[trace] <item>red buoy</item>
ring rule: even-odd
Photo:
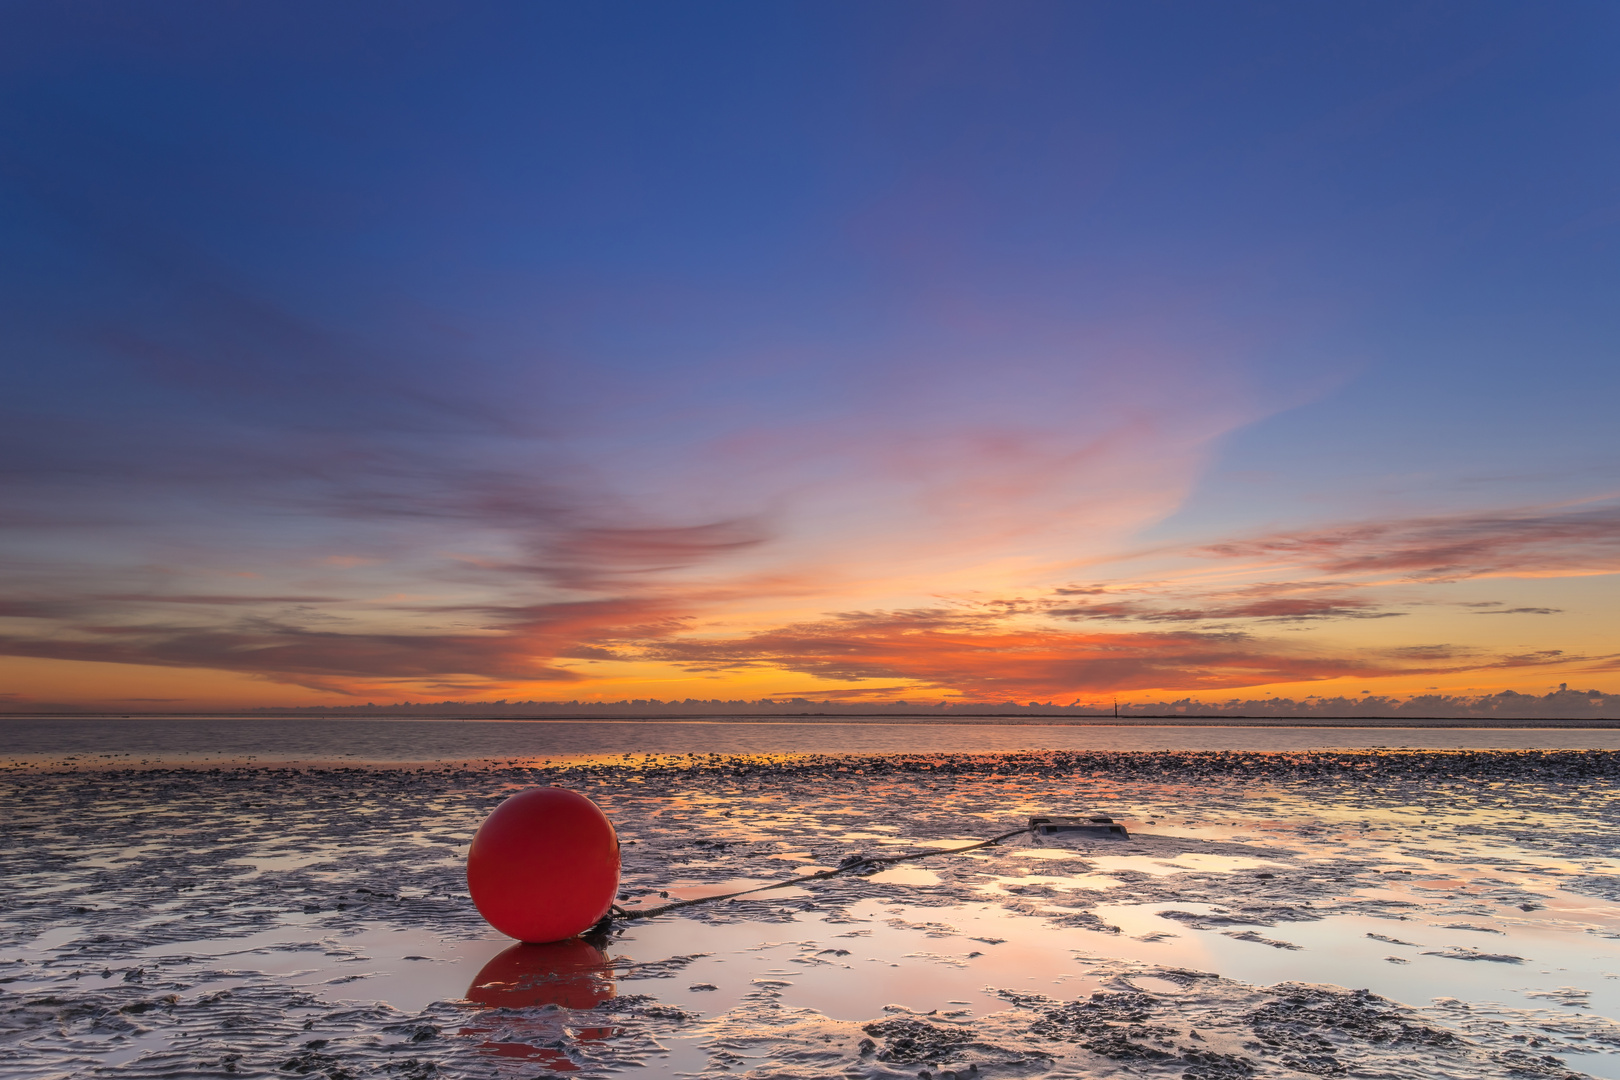
[[[467,872],[469,890],[476,908],[494,928],[523,942],[537,943],[560,941],[587,930],[607,913],[618,887],[620,866],[619,843],[611,824],[591,799],[570,790],[546,787],[528,789],[503,801],[480,826],[468,853]]]

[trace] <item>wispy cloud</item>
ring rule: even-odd
[[[1074,620],[1094,620],[1113,619],[1152,622],[1187,622],[1217,620],[1256,619],[1293,622],[1329,619],[1373,619],[1401,616],[1405,612],[1374,610],[1375,600],[1354,597],[1273,597],[1266,599],[1193,607],[1170,607],[1144,600],[1130,600],[1048,607],[1045,613],[1053,617]]]
[[[267,618],[251,618],[213,625],[75,623],[49,636],[0,635],[0,655],[230,671],[345,693],[350,686],[393,682],[484,687],[516,683],[577,681],[581,676],[553,662],[571,657],[612,657],[612,651],[594,643],[631,639],[643,642],[675,631],[681,624],[663,603],[642,600],[607,600],[483,609],[490,625],[480,632],[392,633],[322,630]]]
[[[1207,545],[1200,552],[1212,557],[1254,559],[1316,568],[1328,574],[1359,576],[1378,575],[1417,581],[1443,581],[1492,576],[1549,576],[1620,572],[1620,505],[1583,509],[1410,518],[1272,535]]]
[[[93,601],[105,601],[143,605],[255,606],[289,604],[331,604],[343,602],[345,598],[336,596],[272,595],[126,593],[122,594],[106,594],[89,597]]]
[[[859,613],[722,640],[670,640],[647,646],[644,655],[697,671],[786,670],[831,680],[912,679],[919,685],[985,699],[1091,693],[1171,687],[1200,691],[1281,682],[1423,674],[1472,665],[1460,650],[1431,649],[1421,656],[1369,651],[1336,653],[1291,646],[1238,632],[1195,632],[1079,633],[1003,626],[988,618],[944,609],[886,613]]]
[[[740,519],[693,526],[556,528],[535,541],[529,556],[464,560],[477,596],[363,601],[338,591],[193,592],[159,589],[27,595],[0,605],[0,617],[45,622],[45,633],[13,629],[0,639],[0,654],[182,668],[208,668],[345,693],[388,684],[482,694],[525,684],[577,684],[595,678],[588,662],[627,663],[678,673],[737,675],[774,671],[809,677],[837,692],[877,699],[887,687],[990,700],[1152,690],[1204,693],[1257,685],[1513,670],[1604,661],[1550,649],[1510,654],[1464,644],[1335,645],[1267,631],[1400,616],[1381,589],[1351,580],[1370,566],[1434,566],[1441,550],[1456,573],[1464,550],[1475,556],[1475,571],[1502,573],[1505,566],[1587,565],[1608,546],[1612,512],[1583,511],[1542,520],[1517,516],[1392,522],[1210,545],[1203,552],[1291,565],[1310,557],[1325,575],[1319,579],[1233,582],[1214,588],[1191,582],[1067,584],[1030,596],[972,596],[941,605],[853,612],[733,630],[744,585],[723,575],[700,588],[683,586],[668,573],[761,550],[773,539],[759,519]],[[1554,615],[1558,609],[1467,600],[1471,614]],[[538,585],[583,593],[580,599],[521,599]],[[1167,627],[1079,632],[1072,624],[1107,622]],[[766,593],[789,580],[759,578]],[[1578,559],[1559,543],[1574,537]]]

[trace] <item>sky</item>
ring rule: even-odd
[[[1620,687],[1620,9],[1609,3],[976,2],[58,3],[0,5],[0,706],[163,710],[408,701],[808,698],[842,702],[1229,700]]]

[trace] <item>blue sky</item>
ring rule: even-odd
[[[0,37],[0,314],[3,318],[0,688],[15,702],[246,704],[378,697],[1055,696],[1522,689],[1612,681],[1620,523],[1615,424],[1620,157],[1616,11],[1604,4],[715,4],[63,5],[8,4]],[[1082,615],[1070,596],[1111,596]]]

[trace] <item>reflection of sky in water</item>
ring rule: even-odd
[[[215,970],[283,976],[292,984],[317,990],[339,1000],[384,1001],[405,1012],[418,1011],[434,1001],[461,998],[467,990],[470,966],[480,965],[513,943],[491,931],[487,938],[463,940],[388,926],[369,927],[354,933],[322,934],[309,928],[312,918],[288,914],[274,927],[240,937],[199,939],[146,947],[139,952],[144,958],[170,966],[189,964]]]
[[[1291,980],[1364,987],[1391,999],[1417,1003],[1444,997],[1534,1004],[1572,1000],[1602,1015],[1620,1015],[1620,942],[1590,932],[1620,932],[1620,906],[1542,886],[1545,906],[1529,913],[1509,906],[1473,921],[1500,933],[1453,927],[1459,919],[1416,907],[1404,918],[1346,914],[1273,926],[1197,928],[1160,915],[1168,910],[1201,916],[1229,909],[1186,900],[1096,906],[1095,913],[1121,933],[1060,926],[1007,910],[992,898],[938,907],[878,899],[855,904],[844,921],[802,912],[787,924],[709,923],[673,916],[629,925],[604,954],[577,941],[562,947],[523,947],[495,937],[461,941],[382,927],[316,938],[296,919],[247,937],[183,942],[146,950],[153,958],[186,956],[229,972],[274,974],[340,999],[385,1000],[407,1012],[436,999],[464,998],[472,1008],[531,1008],[554,997],[559,1005],[626,992],[655,994],[659,1002],[711,1016],[738,1007],[749,992],[769,983],[780,991],[784,1006],[813,1009],[834,1019],[866,1021],[894,1003],[919,1012],[984,1015],[1007,1007],[993,988],[1072,999],[1100,988],[1119,962],[1209,971],[1261,986]],[[545,1065],[556,1053],[542,1045],[561,1031],[557,1018],[505,1026],[471,1017],[463,1028],[492,1053]],[[1408,856],[1414,874],[1358,894],[1421,902],[1431,888],[1501,879],[1501,869],[1475,874]],[[1049,852],[1017,852],[1033,873],[996,883],[1093,883],[1100,875],[1043,873],[1042,866],[1061,866]],[[1086,863],[1162,876],[1177,871],[1148,856],[1086,855]],[[710,895],[765,883],[757,878],[671,886],[672,898]],[[1235,872],[1278,863],[1272,860],[1181,856],[1205,872]],[[635,982],[635,966],[696,954],[671,978]],[[1246,928],[1299,947],[1290,951],[1229,936]],[[1523,963],[1455,959],[1448,949],[1522,957]],[[1133,983],[1157,993],[1177,993],[1176,985],[1138,972]],[[1596,1059],[1575,1064],[1597,1076],[1620,1076]],[[701,1032],[679,1054],[701,1056]],[[34,944],[42,950],[70,940],[57,934]],[[589,1037],[611,1038],[607,1027]]]
[[[1525,917],[1502,925],[1503,935],[1444,928],[1421,916],[1407,920],[1351,915],[1252,929],[1299,946],[1297,951],[1273,948],[1161,918],[1160,911],[1211,912],[1217,906],[1180,901],[1137,905],[1103,905],[1096,912],[1123,934],[1054,926],[983,901],[942,908],[870,901],[855,907],[853,924],[800,916],[791,926],[717,925],[670,920],[633,925],[615,947],[630,955],[651,957],[696,952],[707,954],[686,967],[678,984],[659,987],[659,1000],[710,1014],[734,1008],[762,979],[780,984],[784,1005],[814,1009],[836,1019],[867,1020],[895,1002],[919,1012],[986,1014],[1005,1008],[1005,1000],[986,989],[993,987],[1071,999],[1097,990],[1118,959],[1203,970],[1263,986],[1291,980],[1363,987],[1394,1000],[1421,1003],[1448,996],[1519,1003],[1520,1008],[1558,997],[1564,987],[1585,991],[1594,1012],[1620,1015],[1620,946],[1584,933],[1584,927]],[[1523,956],[1525,963],[1513,964],[1431,955],[1451,947]],[[1176,993],[1175,983],[1138,975],[1132,982],[1155,993]],[[1573,1063],[1597,1076],[1620,1076],[1620,1069],[1597,1060]],[[1620,913],[1606,905],[1584,905],[1591,914],[1611,924]],[[1403,947],[1368,938],[1373,933],[1416,943]],[[1582,908],[1581,898],[1566,897],[1560,908]],[[715,990],[689,991],[681,985],[713,985]],[[1391,965],[1384,956],[1397,954],[1408,963]]]
[[[697,753],[789,755],[811,753],[988,753],[1033,750],[1288,750],[1393,748],[1620,748],[1620,729],[1529,729],[1289,727],[1175,727],[897,722],[880,720],[830,723],[707,721],[484,721],[258,718],[52,718],[47,720],[0,718],[5,763],[70,762],[79,767],[124,767],[132,764],[258,762],[422,762],[468,760],[529,761],[616,760],[626,756]]]
[[[659,999],[714,1010],[745,991],[763,960],[774,975],[783,961],[795,965],[789,1001],[847,1019],[870,1017],[893,1001],[923,1012],[960,999],[986,1012],[1002,1007],[1001,999],[983,993],[985,985],[1050,993],[1049,986],[1083,977],[1089,959],[1120,957],[1169,966],[1188,966],[1263,985],[1292,979],[1364,987],[1394,999],[1419,1002],[1445,995],[1489,996],[1580,985],[1592,990],[1594,1007],[1620,1013],[1620,984],[1608,976],[1620,972],[1620,946],[1594,940],[1581,929],[1527,919],[1503,927],[1503,935],[1445,928],[1418,917],[1406,921],[1349,914],[1255,930],[1303,946],[1300,951],[1267,948],[1159,917],[1159,911],[1210,912],[1218,905],[1170,901],[1143,905],[1102,905],[1096,912],[1123,934],[1058,927],[980,901],[942,908],[875,902],[859,905],[853,925],[800,918],[790,927],[737,924],[712,925],[678,920],[634,924],[615,947],[637,955],[699,951],[713,954],[687,968],[685,978],[721,987],[701,998],[661,989]],[[1522,955],[1524,964],[1461,961],[1425,953],[1453,946]],[[1423,949],[1396,946],[1366,938],[1370,932],[1412,941]],[[791,937],[762,949],[761,932]],[[850,956],[827,958],[821,953],[828,948],[848,949]],[[1177,937],[1151,942],[1134,939],[1169,932]],[[1399,954],[1410,963],[1396,967],[1382,958]],[[837,973],[852,970],[861,976],[854,982]],[[946,958],[967,960],[965,967],[945,962]],[[1002,938],[995,946],[975,938]]]

